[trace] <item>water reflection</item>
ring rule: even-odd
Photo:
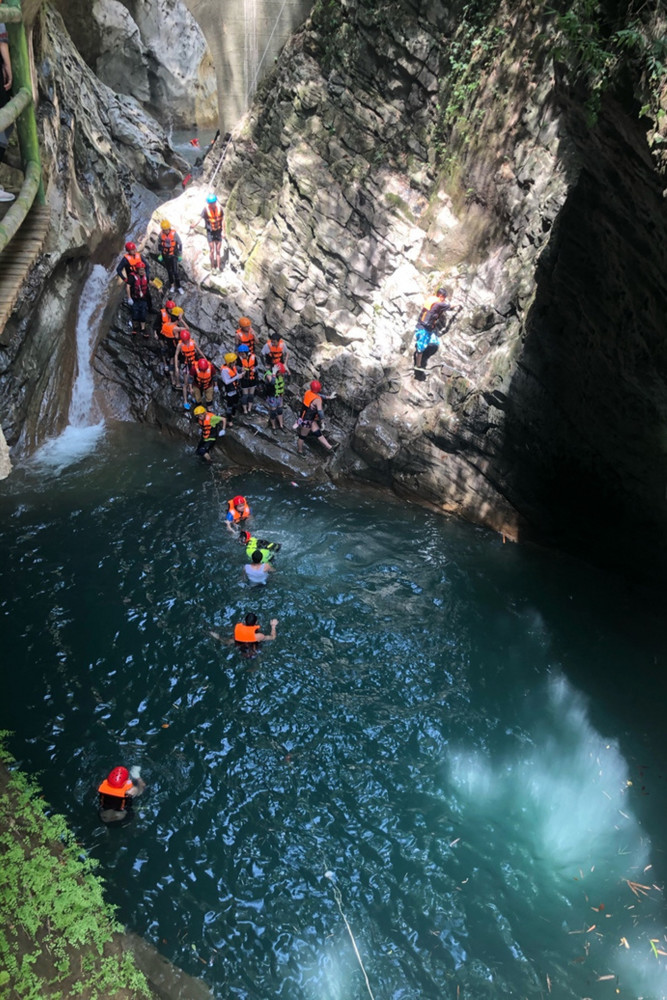
[[[637,676],[665,652],[648,608],[623,606],[633,629],[619,628],[619,588],[596,576],[414,510],[325,487],[296,489],[256,474],[223,485],[253,497],[257,529],[282,544],[275,577],[260,594],[241,583],[242,550],[221,525],[219,490],[186,450],[134,430],[112,428],[98,454],[54,479],[32,468],[5,486],[0,554],[13,583],[3,596],[3,648],[20,668],[6,674],[2,724],[17,729],[12,748],[101,861],[122,918],[194,974],[203,974],[222,996],[332,998],[393,997],[492,996],[663,996],[664,963],[662,880],[662,735],[657,727],[638,726],[612,692],[632,666]],[[98,827],[93,794],[98,778],[119,761],[139,764],[150,785],[132,825],[118,831]],[[263,622],[279,617],[278,639],[251,662],[209,639],[209,627],[225,634],[251,605]],[[577,690],[585,680],[592,702]]]

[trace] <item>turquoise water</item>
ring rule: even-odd
[[[9,746],[101,865],[121,919],[186,970],[205,979],[218,997],[340,1000],[490,997],[665,997],[665,906],[664,637],[660,601],[558,556],[504,544],[498,536],[383,498],[248,474],[219,479],[192,458],[192,450],[137,428],[116,427],[97,443],[95,455],[68,466],[59,458],[34,462],[2,485],[0,543],[3,569],[2,634],[5,667],[0,726],[15,730]],[[258,532],[283,544],[268,587],[251,589],[240,580],[244,552],[221,525],[222,501],[240,491],[250,499]],[[95,786],[114,764],[139,764],[149,787],[128,827],[107,829],[96,820]],[[279,637],[251,661],[209,637],[210,628],[225,635],[252,608],[265,628],[277,616]]]

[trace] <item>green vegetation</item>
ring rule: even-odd
[[[113,935],[123,928],[113,920],[113,912],[103,898],[102,880],[93,873],[97,863],[84,854],[68,830],[63,816],[49,815],[36,785],[16,770],[6,771],[14,762],[0,742],[0,971],[0,1000],[64,1000],[71,997],[93,1000],[150,997],[148,986],[129,953],[123,952]]]

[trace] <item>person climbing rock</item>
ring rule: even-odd
[[[125,252],[116,269],[117,276],[126,284],[127,298],[129,305],[132,301],[130,280],[132,275],[136,273],[140,267],[144,267],[146,279],[150,281],[150,274],[148,266],[142,255],[138,252],[135,243],[130,241],[125,243]]]
[[[284,430],[283,421],[283,402],[285,387],[285,376],[288,369],[281,363],[277,363],[273,368],[266,371],[264,378],[265,396],[269,411],[269,419],[268,423],[271,428]]]
[[[226,526],[229,531],[233,533],[234,527],[251,516],[251,510],[245,497],[239,495],[227,501],[228,509],[225,519]]]
[[[257,385],[257,358],[246,343],[238,345],[238,358],[242,376],[240,383],[241,389],[241,412],[247,415],[252,413],[255,393]]]
[[[447,313],[452,307],[448,300],[448,294],[446,289],[442,287],[437,290],[436,294],[427,297],[421,309],[415,330],[415,342],[414,363],[415,369],[420,370],[422,366],[424,352],[430,347],[438,348],[440,341],[437,332],[445,319]]]
[[[217,196],[211,192],[206,198],[206,204],[201,214],[206,228],[206,232],[209,248],[211,268],[212,274],[221,270],[221,252],[222,242],[226,237],[226,225],[224,212],[218,202]]]
[[[239,326],[236,331],[237,349],[241,345],[245,343],[253,354],[256,349],[256,338],[252,326],[251,320],[247,317],[241,317],[239,320]]]
[[[179,339],[174,356],[174,372],[176,380],[180,378],[183,394],[183,406],[186,411],[192,407],[188,400],[189,390],[191,379],[191,369],[194,365],[196,356],[203,357],[202,353],[187,329],[181,329],[179,333]]]
[[[281,362],[287,369],[288,363],[288,353],[284,342],[278,332],[272,332],[267,343],[263,347],[261,353],[262,357],[267,368],[272,367]]]
[[[213,364],[205,358],[201,357],[194,366],[193,383],[192,391],[197,405],[204,402],[209,406],[213,404],[214,386],[214,374],[215,370]]]
[[[229,352],[224,355],[224,363],[220,368],[220,388],[225,398],[225,413],[228,427],[232,427],[237,408],[240,402],[239,384],[243,374],[236,369],[237,353]]]
[[[158,339],[164,375],[170,377],[173,388],[179,388],[174,371],[174,357],[179,340],[179,334],[182,328],[179,324],[183,315],[183,309],[177,306],[173,300],[167,299],[157,315],[155,326],[155,332]]]
[[[208,462],[212,462],[211,453],[219,437],[224,436],[225,432],[225,418],[206,410],[205,406],[197,406],[194,410],[194,415],[197,419],[201,430],[200,438],[196,450],[196,454]]]
[[[254,552],[259,551],[262,557],[261,562],[268,562],[272,560],[281,547],[280,543],[270,542],[264,539],[259,539],[251,534],[250,532],[242,529],[239,535],[239,543],[245,546],[245,553],[248,559],[251,559]]]
[[[11,99],[13,76],[9,45],[8,33],[5,24],[0,22],[0,60],[2,75],[0,81],[0,108],[4,107]],[[0,133],[0,163],[6,161],[9,140],[13,125]],[[0,186],[0,202],[10,202],[15,200],[15,195]]]
[[[145,267],[140,266],[129,275],[128,286],[130,292],[130,310],[132,322],[132,332],[134,336],[142,333],[147,339],[150,335],[146,328],[146,323],[151,303],[150,289]]]
[[[303,455],[303,444],[305,439],[311,435],[319,440],[328,452],[333,451],[333,447],[323,434],[323,399],[331,400],[337,398],[335,393],[324,397],[321,392],[322,388],[321,383],[317,380],[313,380],[303,397],[301,413],[295,425],[298,433],[297,444],[298,455]]]
[[[250,563],[244,564],[244,575],[249,583],[265,585],[268,581],[269,573],[274,572],[275,569],[270,562],[263,560],[261,551],[256,549],[252,554]]]
[[[169,293],[183,294],[179,276],[179,263],[182,259],[182,241],[167,219],[163,219],[160,224],[160,233],[158,239],[158,261],[164,264],[168,276],[169,286]]]
[[[146,784],[141,777],[140,767],[136,766],[129,771],[124,766],[117,766],[111,770],[109,774],[98,787],[99,801],[98,813],[101,821],[107,824],[124,820],[130,815],[133,799],[141,795],[146,788]]]

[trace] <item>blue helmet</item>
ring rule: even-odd
[[[240,353],[249,352],[249,346],[246,344],[239,344],[237,348],[237,352]]]
[[[206,198],[206,202],[210,204],[213,204],[217,202],[217,196],[213,193],[209,193]]]

